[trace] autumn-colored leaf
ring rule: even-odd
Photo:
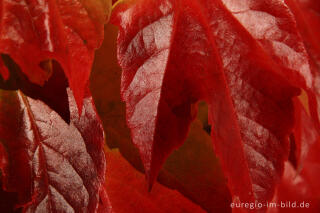
[[[23,208],[24,212],[94,212],[99,206],[104,205],[99,196],[105,182],[105,156],[103,150],[103,131],[99,119],[96,114],[91,98],[88,93],[85,99],[81,116],[80,117],[71,90],[68,90],[69,103],[71,116],[71,124],[67,124],[58,114],[40,101],[26,96],[20,91],[0,91],[0,141],[3,145],[6,154],[5,163],[1,164],[3,173],[2,181],[5,191],[18,193],[19,206]]]
[[[266,201],[272,198],[275,186],[282,174],[284,161],[288,158],[288,137],[293,127],[293,107],[291,99],[301,92],[291,85],[311,85],[311,74],[305,49],[296,29],[294,20],[287,6],[280,0],[245,1],[215,0],[186,1],[174,0],[140,0],[118,5],[113,14],[112,22],[120,27],[118,42],[118,58],[123,71],[121,85],[122,98],[126,101],[127,121],[132,133],[133,143],[139,148],[150,185],[154,181],[163,163],[170,153],[184,142],[191,122],[194,118],[195,112],[194,104],[203,99],[209,104],[209,120],[212,126],[212,137],[217,155],[220,159],[224,173],[228,179],[228,184],[234,199],[245,202]]]
[[[111,151],[109,149],[106,153],[108,164],[106,187],[108,190],[109,197],[113,207],[114,212],[120,213],[135,212],[147,212],[164,213],[168,212],[187,213],[196,213],[205,212],[201,208],[184,197],[179,192],[167,188],[157,183],[155,185],[152,192],[150,194],[148,191],[143,174],[134,169],[130,164],[124,160],[117,150]]]
[[[49,59],[54,59],[60,63],[69,81],[70,86],[73,91],[79,109],[82,109],[81,105],[87,83],[90,73],[95,49],[99,47],[103,39],[103,27],[109,15],[111,7],[111,0],[90,0],[84,1],[74,0],[66,0],[28,1],[24,0],[20,1],[0,0],[0,54],[7,54],[20,66],[22,71],[29,79],[33,83],[43,85],[51,75],[40,67],[40,63]],[[0,72],[5,80],[9,78],[9,72],[0,57]]]
[[[196,203],[209,212],[231,212],[230,205],[231,199],[230,194],[226,186],[226,181],[223,175],[218,161],[214,154],[210,137],[204,129],[204,127],[198,119],[191,126],[189,135],[184,145],[177,150],[169,157],[159,175],[158,182],[172,189],[177,190],[192,201]],[[96,53],[90,85],[98,112],[103,122],[104,128],[106,132],[106,142],[110,148],[118,148],[123,157],[138,170],[143,172],[143,167],[136,147],[131,143],[130,132],[126,125],[125,114],[125,104],[121,101],[120,94],[113,91],[120,91],[120,85],[121,69],[117,63],[116,56],[116,37],[118,32],[116,27],[108,24],[105,29],[105,39],[103,45]],[[198,118],[207,117],[207,108],[204,103],[200,104]]]

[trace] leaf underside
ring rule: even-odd
[[[121,82],[121,95],[126,104],[127,123],[131,130],[133,142],[139,150],[150,185],[152,184],[165,160],[171,152],[183,143],[196,113],[195,103],[204,99],[209,105],[209,120],[212,126],[212,139],[216,153],[220,160],[234,200],[249,201],[264,201],[272,199],[275,185],[282,175],[284,162],[288,158],[289,146],[288,138],[293,126],[293,107],[292,98],[300,94],[298,87],[307,88],[312,84],[312,77],[303,43],[297,31],[293,17],[285,3],[279,0],[248,1],[214,0],[185,1],[175,0],[141,0],[119,5],[114,12],[111,21],[120,27],[118,39],[118,60],[123,71]]]

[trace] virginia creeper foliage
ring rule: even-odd
[[[0,211],[8,212],[222,212],[320,212],[320,160],[318,156],[320,144],[320,4],[318,0],[59,0],[34,1],[26,0],[0,0],[0,184]],[[289,202],[308,203],[308,208],[273,208],[263,205],[258,208],[233,207],[237,204],[278,203]]]

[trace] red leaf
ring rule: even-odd
[[[32,83],[43,85],[50,75],[39,66],[41,62],[50,59],[54,59],[60,63],[64,70],[69,81],[70,86],[73,91],[79,109],[82,109],[82,100],[89,76],[93,59],[95,49],[99,47],[103,39],[103,26],[108,16],[111,6],[111,0],[99,0],[79,1],[63,0],[55,1],[51,0],[45,1],[17,1],[1,0],[0,5],[0,18],[1,22],[0,31],[0,53],[9,55],[22,69]],[[0,72],[6,80],[8,77],[8,71],[3,66],[3,62],[0,62]]]
[[[105,171],[105,156],[103,150],[103,144],[104,140],[102,128],[92,103],[92,99],[88,96],[84,101],[82,113],[80,117],[73,97],[71,91],[68,90],[71,116],[71,125],[66,123],[51,109],[40,101],[35,100],[26,96],[20,92],[11,92],[1,91],[0,96],[0,141],[2,142],[7,154],[7,163],[3,170],[3,174],[4,190],[12,192],[18,192],[20,205],[23,207],[25,212],[93,212],[97,209],[100,202],[99,193],[103,187]]]
[[[127,162],[123,159],[118,151],[109,151],[106,152],[108,163],[107,180],[106,184],[111,203],[114,211],[118,213],[137,212],[145,212],[164,213],[169,212],[182,213],[198,213],[205,212],[201,208],[184,197],[179,192],[167,188],[157,183],[155,184],[153,192],[149,193],[145,184],[145,179],[142,174],[137,171]]]
[[[112,19],[120,28],[118,40],[118,59],[123,70],[121,92],[127,108],[127,120],[131,131],[134,144],[139,148],[150,185],[154,180],[164,161],[170,153],[184,142],[191,122],[194,118],[195,110],[191,105],[204,98],[209,105],[215,151],[220,159],[234,199],[248,202],[256,200],[265,201],[272,198],[276,182],[281,177],[284,162],[288,154],[288,136],[293,126],[293,114],[292,97],[299,95],[299,90],[292,87],[291,83],[298,85],[309,85],[312,79],[304,46],[296,31],[294,20],[286,5],[281,0],[243,1],[224,1],[202,0],[197,1],[163,0],[141,0],[119,5],[116,9]]]
[[[158,178],[158,182],[170,188],[178,191],[193,202],[210,212],[221,212],[226,213],[231,212],[230,204],[231,200],[231,195],[226,185],[226,181],[223,175],[220,164],[214,153],[210,136],[205,130],[201,122],[197,119],[192,124],[186,142],[168,158],[161,171]],[[121,69],[117,63],[116,48],[116,39],[118,32],[117,27],[108,23],[105,28],[105,39],[100,49],[96,51],[95,59],[91,76],[90,86],[97,110],[102,121],[106,135],[106,143],[111,148],[118,148],[122,156],[139,171],[144,172],[137,148],[131,143],[130,131],[126,125],[125,110],[125,105],[121,100],[120,93],[114,91],[120,91],[120,87]],[[208,108],[203,101],[199,106],[199,110],[198,117],[206,117],[207,121]]]
[[[319,130],[320,124],[320,113],[319,109],[320,103],[320,88],[319,84],[320,74],[320,5],[318,0],[285,0],[286,4],[289,6],[295,17],[300,34],[301,33],[304,43],[309,55],[309,61],[311,66],[312,76],[312,85],[306,88],[309,96],[309,103],[310,111],[313,117],[317,123]]]

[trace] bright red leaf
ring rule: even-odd
[[[32,83],[43,85],[51,75],[40,67],[40,62],[50,59],[54,59],[60,63],[65,72],[79,108],[82,109],[81,105],[87,83],[89,77],[95,49],[99,47],[103,39],[103,27],[108,17],[111,7],[111,0],[90,0],[86,1],[72,0],[60,0],[56,1],[52,0],[43,1],[9,0],[0,0],[0,54],[8,54],[21,68],[23,73],[25,73]],[[9,74],[0,57],[0,72],[4,79],[8,79]]]
[[[5,159],[5,163],[1,163],[4,187],[6,191],[18,193],[20,206],[27,212],[95,212],[96,208],[109,209],[108,203],[103,203],[107,199],[101,199],[99,195],[102,195],[105,178],[105,156],[103,150],[103,144],[104,140],[103,131],[90,97],[85,98],[82,113],[80,118],[75,101],[70,90],[68,90],[71,121],[69,126],[58,114],[40,101],[27,97],[21,91],[16,92],[0,91],[0,140],[7,156],[1,155],[1,159]]]
[[[121,94],[126,103],[128,125],[131,129],[133,142],[139,148],[150,185],[154,181],[163,163],[170,153],[184,142],[191,122],[194,118],[195,110],[192,106],[199,100],[205,100],[209,105],[209,117],[212,124],[212,136],[216,152],[221,161],[223,170],[228,180],[228,184],[234,199],[244,201],[266,201],[272,198],[276,183],[282,174],[284,161],[288,158],[288,137],[293,127],[293,109],[292,98],[301,92],[291,84],[307,87],[312,84],[312,77],[303,43],[297,32],[294,19],[287,6],[280,0],[249,1],[215,0],[184,1],[176,0],[138,0],[119,5],[113,15],[112,22],[120,26],[118,54],[119,62],[123,70],[121,86]]]

